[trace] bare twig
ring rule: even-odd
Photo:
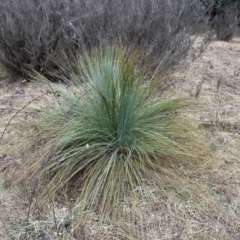
[[[45,93],[33,99],[23,106],[21,109],[17,110],[17,111],[10,119],[7,123],[7,124],[2,133],[0,139],[1,142],[3,138],[7,130],[7,129],[9,126],[11,122],[18,114],[22,112],[23,108],[24,109],[33,102],[39,99],[48,93]]]
[[[34,182],[33,186],[31,190],[31,194],[30,194],[28,206],[27,217],[27,221],[26,225],[27,225],[25,233],[25,238],[27,237],[27,233],[29,232],[28,224],[29,222],[31,209],[34,197],[35,196],[38,183],[38,179],[34,178],[33,180]]]
[[[48,186],[47,188],[47,184],[45,187],[46,187],[48,197],[52,205],[52,207],[54,222],[55,226],[58,239],[60,239],[59,231],[56,217],[54,206],[54,204],[50,196]]]

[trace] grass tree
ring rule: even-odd
[[[201,146],[192,133],[192,127],[180,118],[181,109],[188,103],[185,99],[172,98],[168,99],[159,99],[156,94],[157,90],[156,81],[144,81],[145,69],[136,67],[138,59],[136,54],[127,50],[123,47],[108,47],[100,50],[95,49],[87,53],[78,60],[78,76],[69,74],[70,80],[70,86],[58,86],[55,90],[58,94],[57,100],[58,104],[51,106],[50,110],[41,112],[36,121],[37,133],[33,132],[34,140],[30,150],[31,155],[26,158],[26,163],[28,167],[28,176],[33,176],[38,178],[40,185],[40,192],[43,202],[47,201],[50,197],[58,195],[67,188],[70,192],[75,192],[75,206],[86,216],[89,211],[98,211],[104,220],[109,216],[115,216],[120,213],[119,206],[130,196],[137,198],[141,197],[141,191],[135,190],[140,186],[152,186],[163,187],[167,183],[178,183],[181,178],[177,170],[180,165],[196,160]],[[37,78],[43,78],[39,74]]]

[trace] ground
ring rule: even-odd
[[[0,77],[0,142],[0,230],[0,238],[4,240],[13,239],[39,239],[43,240],[58,239],[136,239],[156,240],[160,239],[164,240],[171,239],[206,239],[236,240],[240,239],[240,155],[239,150],[240,138],[240,38],[236,37],[230,42],[213,41],[208,47],[202,56],[188,67],[177,72],[169,77],[169,81],[165,82],[164,90],[162,96],[172,95],[187,96],[193,104],[186,110],[185,117],[201,130],[209,150],[209,154],[214,162],[203,170],[194,169],[190,172],[185,172],[186,176],[200,189],[198,201],[188,190],[189,195],[184,194],[180,197],[165,198],[157,189],[146,190],[146,194],[151,195],[151,202],[144,202],[133,204],[131,211],[133,223],[128,225],[122,225],[122,221],[101,225],[93,217],[89,223],[71,232],[71,226],[78,213],[68,212],[68,204],[48,206],[50,211],[36,214],[37,197],[28,198],[25,192],[20,192],[19,188],[11,183],[15,175],[15,171],[24,170],[18,157],[15,156],[15,147],[20,145],[22,136],[18,129],[18,121],[27,117],[32,108],[40,108],[52,102],[51,89],[43,88],[34,82],[30,84],[23,82],[16,84],[9,84],[4,77]],[[28,192],[32,192],[34,187],[30,186]]]

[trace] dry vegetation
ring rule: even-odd
[[[182,95],[190,97],[194,104],[183,114],[203,132],[209,148],[209,154],[214,159],[212,164],[189,170],[179,169],[182,175],[186,176],[185,189],[180,192],[176,186],[166,186],[167,196],[157,189],[141,189],[149,197],[139,202],[131,202],[131,206],[121,206],[126,212],[126,216],[119,216],[118,220],[100,225],[97,214],[91,215],[88,222],[83,226],[78,226],[74,231],[72,228],[79,213],[69,210],[70,203],[63,197],[61,202],[52,201],[44,210],[38,206],[38,196],[34,188],[35,182],[28,188],[19,188],[11,184],[17,172],[21,171],[24,175],[24,167],[21,163],[20,157],[15,155],[15,146],[21,145],[21,135],[19,122],[28,117],[28,113],[34,108],[41,108],[54,103],[55,99],[51,90],[33,83],[29,84],[21,83],[9,85],[2,76],[0,84],[1,91],[0,102],[0,137],[1,141],[0,150],[0,179],[0,238],[4,240],[11,239],[39,239],[43,240],[58,239],[161,239],[211,239],[234,240],[240,239],[240,164],[239,157],[240,113],[240,99],[239,95],[240,89],[240,38],[236,37],[229,43],[217,41],[210,44],[204,55],[188,68],[172,75],[163,87],[162,95]],[[21,113],[16,115],[21,108]],[[128,225],[126,220],[131,220]]]

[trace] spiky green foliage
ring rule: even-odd
[[[38,134],[35,138],[35,146],[41,142],[41,149],[35,149],[30,159],[29,173],[39,177],[39,181],[43,186],[41,193],[46,200],[60,191],[67,186],[78,191],[76,203],[81,212],[98,209],[103,217],[114,215],[120,211],[117,206],[131,195],[136,197],[141,195],[140,191],[135,191],[136,187],[151,183],[159,187],[168,182],[177,182],[179,178],[176,168],[181,164],[192,160],[196,157],[199,146],[191,134],[191,127],[182,121],[179,115],[179,110],[186,105],[186,101],[182,99],[159,99],[156,95],[157,88],[154,80],[146,82],[144,80],[145,70],[136,68],[137,58],[134,53],[129,53],[123,48],[110,47],[104,50],[95,50],[87,54],[79,60],[79,70],[81,77],[72,77],[71,81],[75,86],[58,88],[60,94],[58,98],[59,106],[53,106],[51,110],[45,114],[41,115],[37,123]]]

